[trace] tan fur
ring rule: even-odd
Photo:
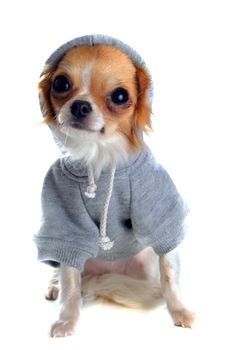
[[[128,56],[115,47],[98,45],[90,47],[75,47],[68,51],[55,69],[49,70],[43,75],[39,84],[39,88],[44,116],[47,123],[54,122],[58,128],[62,128],[64,123],[69,128],[70,106],[75,100],[80,99],[87,101],[92,104],[93,109],[87,120],[85,133],[75,129],[71,132],[73,137],[81,140],[77,147],[79,151],[83,141],[91,140],[90,145],[87,141],[88,148],[94,142],[103,147],[95,163],[96,167],[104,157],[108,159],[110,165],[112,159],[107,157],[110,150],[109,141],[117,139],[118,143],[111,143],[119,154],[128,153],[141,145],[138,129],[144,132],[151,131],[151,111],[147,96],[150,79],[145,69],[135,66]],[[176,261],[177,252],[173,251],[161,257],[156,256],[151,248],[147,248],[131,259],[114,262],[103,262],[93,258],[88,260],[82,275],[77,269],[61,264],[59,271],[59,276],[53,276],[45,297],[54,300],[60,295],[60,312],[58,320],[51,326],[50,336],[65,336],[73,333],[79,318],[79,306],[82,293],[85,300],[94,300],[99,297],[107,299],[128,307],[147,308],[156,305],[158,299],[162,294],[175,325],[186,327],[192,327],[195,320],[195,315],[185,307],[181,299],[178,280],[179,266]],[[59,75],[66,75],[71,85],[71,89],[57,96],[51,89],[53,81]],[[122,105],[115,105],[110,98],[112,91],[118,87],[122,87],[128,91],[129,101]],[[59,290],[56,282],[59,277]],[[120,146],[118,150],[117,146],[120,139]],[[81,277],[83,282],[81,287]]]
[[[143,68],[137,66],[136,71],[138,86],[138,96],[137,103],[134,116],[134,120],[135,126],[132,130],[132,137],[133,139],[135,144],[140,144],[141,141],[137,134],[137,128],[141,130],[146,133],[150,132],[152,130],[151,115],[151,107],[149,106],[147,92],[148,94],[148,89],[151,83],[150,79],[147,73]]]

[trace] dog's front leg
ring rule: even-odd
[[[173,250],[167,254],[160,257],[160,267],[161,281],[161,285],[163,296],[166,302],[169,312],[170,313],[174,323],[177,326],[192,328],[194,324],[195,320],[195,314],[186,308],[183,303],[181,299],[179,284],[179,255],[177,250]]]
[[[75,268],[62,264],[60,268],[60,308],[59,319],[51,326],[50,335],[52,337],[61,337],[71,335],[74,333],[77,322],[79,318],[81,297],[81,273]]]

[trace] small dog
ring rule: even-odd
[[[150,76],[140,56],[126,45],[115,39],[96,35],[79,38],[63,46],[52,55],[45,66],[39,85],[40,100],[43,114],[63,155],[50,169],[45,179],[42,195],[43,218],[41,228],[35,239],[39,253],[39,259],[55,266],[54,273],[46,293],[46,299],[54,300],[60,297],[60,310],[59,319],[51,326],[50,335],[54,337],[73,335],[79,317],[81,297],[90,300],[101,297],[129,307],[150,307],[158,297],[164,297],[175,326],[192,327],[196,316],[185,307],[181,300],[179,288],[179,260],[177,248],[184,235],[184,222],[187,212],[184,204],[166,171],[156,162],[142,139],[142,133],[151,131],[151,111],[150,100],[152,92]]]

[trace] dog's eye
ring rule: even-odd
[[[55,93],[63,93],[69,91],[71,87],[70,83],[66,77],[62,75],[58,76],[57,76],[53,82],[52,89]]]
[[[113,91],[111,95],[111,99],[114,104],[119,105],[125,104],[129,100],[129,96],[127,90],[124,89],[119,87]]]

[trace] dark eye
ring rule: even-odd
[[[121,105],[126,103],[127,101],[128,103],[129,97],[128,92],[123,88],[121,88],[119,87],[112,92],[111,97],[112,102],[117,105]]]
[[[62,75],[58,76],[57,76],[53,82],[52,89],[55,93],[63,93],[69,91],[71,87],[70,83],[66,77]]]

